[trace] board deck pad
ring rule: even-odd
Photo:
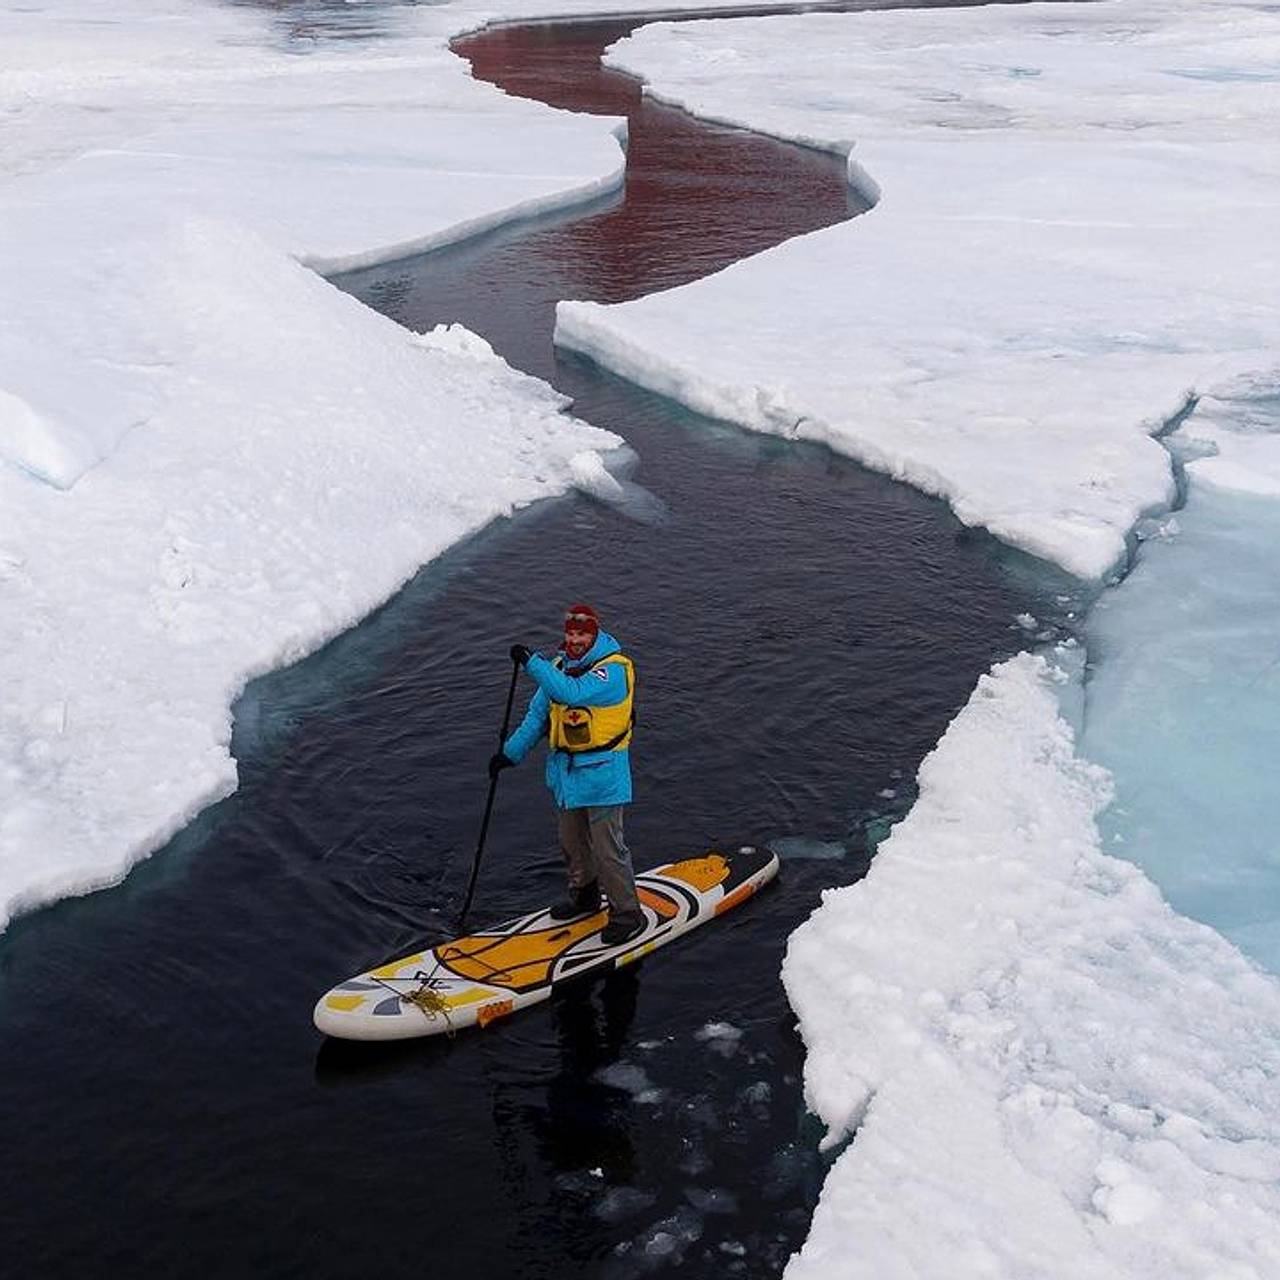
[[[395,1040],[453,1032],[472,1025],[482,1026],[549,997],[559,984],[592,971],[604,972],[634,962],[677,937],[744,902],[778,874],[778,857],[768,848],[747,846],[730,853],[716,850],[638,874],[635,882],[645,918],[645,931],[619,946],[606,947],[599,936],[608,919],[605,911],[556,922],[545,908],[474,934],[444,942],[364,972],[334,987],[317,1002],[313,1015],[316,1027],[327,1035],[356,1040]]]

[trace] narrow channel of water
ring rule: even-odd
[[[575,398],[577,413],[626,436],[640,457],[634,479],[658,500],[642,518],[574,495],[499,524],[431,566],[386,609],[303,664],[255,683],[235,710],[241,788],[116,889],[38,913],[0,940],[0,1061],[8,1163],[22,1183],[6,1200],[5,1260],[14,1275],[325,1276],[773,1276],[804,1237],[825,1169],[800,1091],[802,1052],[776,975],[788,934],[817,905],[821,888],[858,878],[867,865],[869,836],[908,805],[913,772],[987,666],[1024,643],[1014,615],[1062,612],[1050,582],[985,536],[963,530],[944,506],[818,449],[749,435],[698,417],[551,350],[549,308],[557,297],[622,298],[675,283],[849,212],[840,164],[821,154],[702,124],[640,100],[632,81],[593,71],[597,51],[630,23],[503,28],[463,44],[481,75],[510,84],[521,74],[563,102],[630,117],[629,176],[623,202],[581,218],[515,228],[467,246],[344,278],[340,285],[413,327],[459,318]],[[321,1044],[308,1021],[314,997],[339,977],[446,929],[465,886],[514,639],[549,645],[565,602],[593,600],[637,661],[643,694],[629,837],[640,866],[719,841],[804,837],[829,857],[791,858],[769,894],[628,973],[457,1040],[368,1051]],[[556,894],[562,876],[538,766],[504,776],[474,919],[500,918]]]

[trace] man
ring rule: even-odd
[[[600,630],[598,616],[588,604],[574,604],[566,612],[563,644],[554,659],[548,659],[519,644],[512,647],[512,657],[538,685],[523,721],[489,762],[490,777],[522,761],[545,732],[549,746],[545,777],[559,810],[559,837],[568,867],[569,898],[551,909],[553,919],[564,920],[599,910],[601,889],[609,905],[609,919],[600,937],[607,946],[619,945],[639,935],[646,925],[637,895],[630,855],[623,838],[623,812],[633,796],[628,753],[633,730],[634,668],[614,638]]]

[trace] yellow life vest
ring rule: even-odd
[[[549,737],[551,749],[574,754],[608,750],[619,751],[627,748],[633,735],[634,723],[633,709],[635,681],[633,662],[621,653],[613,653],[578,671],[579,675],[612,664],[623,666],[626,674],[627,690],[625,698],[615,705],[587,707],[570,706],[552,701],[549,710]],[[563,670],[563,662],[557,658],[557,663]]]

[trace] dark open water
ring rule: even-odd
[[[414,328],[459,318],[575,398],[577,413],[626,437],[640,457],[631,513],[573,496],[501,523],[429,567],[386,609],[309,660],[254,684],[236,708],[241,787],[116,889],[34,915],[0,938],[0,1080],[9,1189],[0,1208],[6,1275],[498,1277],[774,1275],[803,1240],[825,1169],[800,1091],[802,1052],[777,976],[788,933],[817,905],[822,887],[855,880],[867,867],[868,838],[910,803],[909,779],[984,669],[1022,644],[1015,613],[1055,617],[1054,583],[923,496],[817,449],[748,435],[688,413],[551,350],[550,311],[556,297],[619,299],[684,280],[850,212],[837,161],[641,104],[631,81],[591,72],[598,49],[630,23],[504,28],[463,44],[481,75],[565,104],[631,116],[626,202],[579,219],[527,225],[464,247],[343,278],[338,284]],[[375,1049],[323,1044],[309,1025],[313,999],[337,979],[447,929],[465,888],[514,639],[551,643],[565,602],[592,600],[638,662],[642,693],[630,842],[642,867],[721,841],[803,836],[846,846],[842,860],[791,859],[768,894],[626,974],[457,1040]],[[504,776],[473,922],[505,917],[558,893],[561,872],[537,765]],[[699,1037],[710,1021],[732,1023],[738,1039]]]

